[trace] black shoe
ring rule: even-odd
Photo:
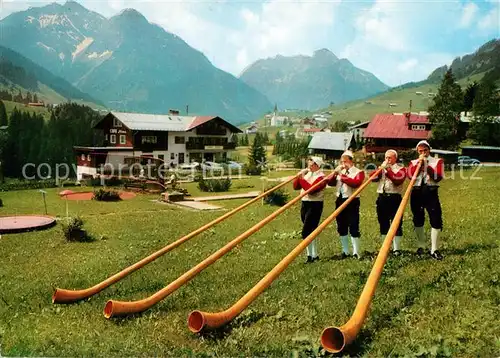
[[[416,252],[416,253],[418,256],[422,256],[424,253],[424,249],[422,248],[418,248]]]
[[[311,262],[319,261],[320,260],[319,256],[317,256],[311,259],[313,260]]]
[[[443,258],[443,257],[437,249],[436,251],[433,252],[435,253],[431,253],[430,256],[435,259],[438,260],[442,260]]]
[[[393,253],[394,256],[401,256],[402,254],[403,253],[399,250],[394,250]]]
[[[357,254],[353,254],[352,257],[359,260],[360,258],[361,257]]]
[[[345,259],[349,257],[349,255],[343,252],[342,253],[340,257],[341,259]]]
[[[313,258],[311,256],[307,256],[307,259],[305,263],[307,264],[308,263],[312,263],[313,262]]]

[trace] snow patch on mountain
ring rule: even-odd
[[[90,59],[96,59],[100,58],[109,57],[113,54],[113,51],[112,51],[107,50],[100,54],[96,53],[98,52],[93,52],[87,56]]]
[[[55,50],[53,48],[46,45],[41,42],[37,42],[37,45],[44,48],[48,51],[51,52],[55,52]]]
[[[72,56],[73,62],[77,56],[84,51],[93,43],[94,39],[89,37],[87,38],[85,38],[81,43],[77,45],[75,50],[72,54]]]

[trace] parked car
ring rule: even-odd
[[[214,162],[208,161],[206,161],[201,164],[201,168],[204,170],[221,170],[223,169],[222,165],[219,164]]]
[[[237,170],[242,168],[244,164],[233,161],[228,161],[227,163],[227,167],[230,169],[237,169]]]
[[[457,164],[460,166],[476,166],[482,163],[477,159],[466,156],[459,156],[457,159]]]
[[[181,164],[179,167],[179,169],[184,170],[190,170],[194,169],[197,170],[201,169],[201,167],[200,163],[196,162],[193,162],[189,163]]]

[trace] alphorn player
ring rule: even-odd
[[[438,183],[443,179],[444,173],[444,164],[442,159],[434,158],[430,156],[431,147],[427,141],[423,140],[417,144],[416,149],[419,155],[419,159],[412,160],[408,168],[408,177],[411,179],[415,173],[419,160],[423,161],[411,194],[411,200],[410,204],[413,217],[414,228],[418,244],[417,254],[422,255],[425,251],[425,234],[424,229],[425,215],[424,208],[428,212],[431,228],[431,247],[430,254],[434,259],[441,260],[443,258],[439,250],[439,235],[443,226],[441,205],[438,194]]]
[[[303,224],[302,233],[302,239],[307,238],[318,226],[322,215],[324,198],[324,190],[327,184],[326,181],[302,198],[301,209],[301,219]],[[297,190],[301,189],[301,193],[311,188],[311,187],[325,179],[325,174],[319,169],[323,164],[322,158],[314,156],[308,159],[308,168],[301,171],[299,175],[293,182],[293,188]],[[307,247],[307,259],[306,263],[310,263],[319,260],[317,245],[317,241],[315,238]]]
[[[336,185],[336,208],[340,207],[364,181],[365,175],[363,171],[354,166],[353,159],[353,152],[347,149],[342,155],[340,159],[340,165],[335,168],[333,177],[329,182],[330,186]],[[353,257],[359,259],[360,257],[360,249],[359,242],[360,238],[359,221],[360,200],[358,194],[336,218],[337,226],[337,231],[340,237],[342,249],[341,257],[345,258],[349,256],[349,244],[348,235],[350,232],[353,251]]]
[[[377,192],[378,196],[376,203],[376,209],[382,242],[389,231],[390,226],[402,200],[402,196],[403,184],[406,178],[406,172],[405,167],[397,163],[398,154],[394,149],[388,149],[385,154],[385,159],[381,166],[382,170],[379,175],[371,181],[378,182]],[[402,228],[403,222],[402,218],[393,241],[393,253],[397,256],[401,255],[400,246],[403,233]]]

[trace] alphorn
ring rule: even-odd
[[[328,327],[324,329],[321,335],[321,343],[325,350],[331,353],[336,353],[340,352],[348,345],[353,342],[362,327],[379,281],[390,250],[392,241],[394,237],[409,199],[418,174],[422,165],[422,161],[420,161],[417,166],[416,170],[407,188],[401,203],[397,211],[374,264],[354,311],[347,323],[340,327]]]
[[[104,310],[104,316],[109,319],[114,316],[125,315],[145,311],[169,295],[188,282],[203,270],[215,262],[224,255],[230,251],[240,243],[293,205],[303,197],[324,183],[329,181],[333,174],[330,174],[321,181],[302,193],[255,225],[228,243],[220,249],[192,268],[162,289],[154,294],[144,299],[136,301],[119,301],[111,300],[106,303]]]
[[[232,320],[244,310],[249,305],[267,288],[312,241],[333,221],[366,186],[383,170],[379,168],[340,206],[328,217],[309,235],[304,239],[286,256],[259,282],[238,301],[231,307],[227,310],[215,313],[202,312],[197,310],[190,313],[188,317],[188,327],[191,332],[196,333],[208,328],[210,329],[217,328],[226,324]]]
[[[127,276],[137,270],[152,262],[163,255],[176,248],[187,241],[226,219],[273,192],[289,183],[298,176],[298,174],[266,191],[216,219],[206,224],[157,251],[132,265],[113,275],[101,282],[89,288],[78,290],[72,290],[56,288],[52,296],[52,303],[72,303],[87,298],[96,294]]]

